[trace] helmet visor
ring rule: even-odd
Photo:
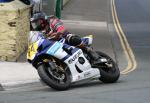
[[[35,22],[31,22],[31,25],[33,29],[36,29],[37,27],[37,23]]]
[[[31,24],[33,29],[39,31],[41,30],[41,22],[40,24],[39,20],[35,20],[37,21],[32,21]]]
[[[45,26],[44,22],[41,18],[41,20],[36,20],[31,22],[31,25],[34,30],[39,31],[43,30]]]

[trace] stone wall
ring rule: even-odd
[[[24,52],[27,47],[28,40],[27,40],[30,27],[29,20],[30,15],[29,10],[30,12],[29,6],[27,6],[18,0],[15,0],[15,1],[8,3],[0,3],[0,61],[16,61],[19,56]]]

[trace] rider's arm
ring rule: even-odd
[[[63,35],[66,31],[66,30],[61,20],[57,18],[53,18],[55,19],[51,19],[50,23],[51,21],[50,26],[51,30],[52,29],[49,33],[49,36],[54,36],[52,37],[56,36],[56,38],[59,38],[63,36]]]
[[[49,32],[48,37],[54,40],[57,40],[62,37],[63,33],[59,32]]]

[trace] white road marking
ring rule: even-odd
[[[87,21],[73,20],[62,20],[66,26],[69,26],[71,28],[77,28],[84,27],[97,28],[101,29],[102,27],[102,29],[107,28],[107,22],[103,22],[102,20],[102,22],[96,21]]]

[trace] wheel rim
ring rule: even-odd
[[[115,70],[115,63],[110,59],[108,59],[106,58],[108,62],[104,64],[106,65],[108,70],[107,71],[108,73],[112,73],[115,72],[116,68]]]
[[[67,76],[66,71],[64,71],[64,72],[59,70],[59,71],[55,69],[56,70],[52,70],[50,67],[46,67],[45,70],[50,79],[54,81],[56,83],[60,85],[66,84],[67,80]],[[64,70],[66,70],[68,68],[66,67]],[[59,65],[58,67],[60,68]]]
[[[106,59],[108,61],[104,63],[99,66],[99,68],[100,68],[104,71],[108,73],[115,73],[116,70],[115,67],[116,69],[114,61],[110,58],[105,56],[100,55],[102,56],[101,57]]]

